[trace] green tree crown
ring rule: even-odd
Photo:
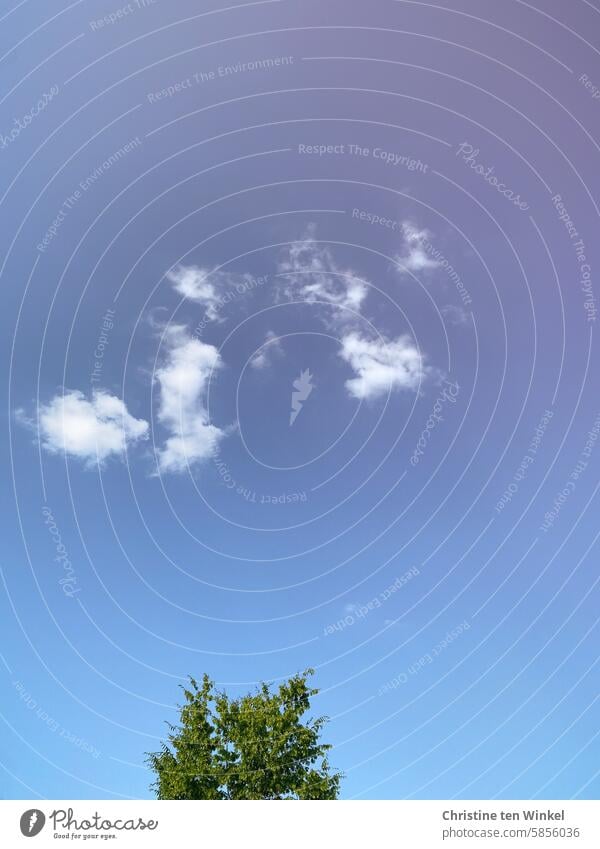
[[[157,777],[153,787],[159,799],[183,800],[216,799],[246,800],[267,799],[334,799],[338,797],[341,774],[330,770],[326,755],[331,746],[320,742],[321,732],[327,721],[326,717],[302,719],[310,708],[310,699],[319,692],[307,684],[313,670],[294,676],[273,691],[268,684],[262,683],[255,693],[231,700],[225,692],[217,692],[209,677],[205,674],[200,685],[190,676],[190,687],[182,687],[186,702],[180,706],[180,725],[169,725],[168,740],[158,752],[148,754],[147,761]]]

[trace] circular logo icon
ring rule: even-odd
[[[45,825],[45,816],[43,812],[37,809],[30,809],[23,813],[20,820],[20,826],[22,834],[27,837],[33,837],[39,834]]]

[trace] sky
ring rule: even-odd
[[[600,11],[586,0],[560,2],[289,0],[244,3],[132,0],[24,1],[0,8],[0,168],[1,388],[3,545],[0,560],[0,797],[72,799],[152,798],[144,754],[161,746],[187,676],[207,674],[233,697],[313,667],[314,715],[326,715],[331,764],[344,772],[342,799],[598,798],[598,510],[600,413],[597,346],[600,47],[594,44]]]

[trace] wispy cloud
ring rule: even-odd
[[[358,333],[354,332],[342,337],[340,355],[351,367],[357,376],[346,381],[346,388],[350,395],[360,400],[373,399],[394,390],[417,390],[421,382],[430,374],[430,370],[410,336],[405,335],[391,341],[384,338],[368,339]]]
[[[336,262],[329,247],[316,241],[316,225],[310,224],[304,238],[293,243],[286,251],[279,264],[278,271],[286,276],[285,293],[289,298],[305,300],[310,303],[322,301],[340,309],[340,318],[344,318],[343,311],[348,310],[359,313],[368,293],[368,282],[354,271],[340,267]]]
[[[206,308],[207,317],[214,321],[218,316],[218,292],[215,278],[209,281],[210,271],[194,265],[190,266],[180,265],[167,272],[166,276],[176,291],[184,297],[201,304]]]
[[[220,319],[220,312],[226,304],[233,300],[235,295],[261,284],[262,277],[258,282],[249,274],[202,268],[196,265],[179,265],[166,273],[166,277],[176,291],[184,297],[201,305],[205,310],[208,321],[216,321]]]
[[[168,328],[164,335],[165,353],[162,365],[157,369],[155,375],[159,388],[158,420],[170,434],[158,453],[160,471],[179,473],[214,456],[225,431],[210,423],[206,403],[207,390],[211,376],[222,364],[218,351],[214,346],[204,343],[190,335],[185,327],[177,325]]]
[[[44,449],[51,453],[64,453],[82,460],[88,465],[102,463],[111,456],[123,455],[126,448],[148,438],[149,424],[144,420],[134,418],[128,411],[125,403],[119,398],[104,392],[95,392],[89,399],[79,390],[70,390],[61,395],[57,395],[48,403],[40,407],[38,417],[41,443]],[[19,419],[32,426],[20,413]]]
[[[446,305],[441,308],[441,313],[448,322],[454,325],[465,325],[469,323],[469,314],[463,307],[454,305]]]
[[[276,333],[270,330],[267,333],[263,344],[250,361],[250,366],[254,369],[259,370],[263,370],[272,365],[274,359],[283,353],[283,348],[280,340]]]
[[[396,260],[400,273],[406,271],[415,272],[437,268],[439,263],[431,254],[432,246],[430,240],[431,235],[427,230],[419,229],[409,222],[404,222],[402,227],[403,243],[401,252],[397,255]]]

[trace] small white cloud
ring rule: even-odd
[[[39,427],[42,446],[51,453],[65,453],[80,459],[90,465],[103,462],[112,455],[122,455],[127,447],[147,438],[149,427],[147,421],[131,417],[123,400],[103,392],[95,392],[89,401],[81,391],[73,390],[56,396],[47,404],[39,408]]]
[[[254,369],[258,370],[262,370],[266,368],[270,363],[269,359],[265,351],[263,350],[253,356],[250,362],[250,366]]]
[[[426,230],[419,230],[409,222],[403,222],[403,233],[404,243],[402,251],[396,258],[401,273],[406,270],[415,272],[437,268],[440,264],[433,255],[433,247],[430,241],[430,233]]]
[[[250,286],[252,282],[252,275],[206,269],[195,265],[180,265],[167,272],[166,277],[180,295],[202,305],[205,309],[207,319],[211,321],[219,320],[220,312],[224,306],[240,294],[239,287]]]
[[[328,246],[320,244],[315,239],[316,227],[311,223],[304,238],[292,244],[279,264],[279,272],[285,274],[287,282],[286,295],[293,299],[303,299],[310,303],[322,301],[340,309],[360,312],[362,305],[368,294],[368,283],[354,272],[338,266]],[[343,311],[339,317],[344,318]]]
[[[350,395],[360,400],[373,399],[394,390],[417,390],[420,384],[430,371],[424,364],[423,358],[410,337],[406,335],[391,341],[384,339],[369,340],[357,333],[350,333],[342,338],[340,355],[351,367],[357,376],[345,382],[346,387]]]
[[[450,323],[454,325],[465,325],[469,323],[469,313],[462,307],[454,305],[447,305],[441,308],[441,312],[445,319]]]
[[[170,433],[159,453],[159,469],[164,472],[183,472],[193,465],[213,457],[225,432],[211,423],[206,406],[207,389],[212,373],[222,365],[217,348],[192,337],[183,326],[172,326],[166,331],[164,339],[166,351],[163,363],[155,375],[159,388],[158,420]]]
[[[210,320],[215,320],[218,316],[217,304],[218,300],[218,293],[214,282],[208,280],[210,272],[197,266],[186,266],[180,265],[165,274],[167,278],[172,284],[176,291],[184,297],[199,303],[205,307],[207,316]]]
[[[280,356],[283,352],[283,348],[280,340],[276,333],[272,331],[268,331],[265,338],[265,341],[261,347],[250,360],[250,365],[253,369],[262,370],[271,365],[275,357]]]

